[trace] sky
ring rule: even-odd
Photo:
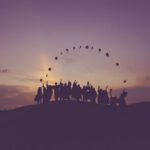
[[[150,88],[150,71],[149,67],[150,61],[150,28],[150,1],[148,0],[0,0],[0,109],[14,108],[24,105],[33,104],[33,100],[36,93],[37,87],[41,85],[38,79],[42,78],[52,84],[61,80],[64,82],[77,80],[82,85],[89,81],[97,88],[99,84],[103,88],[107,86],[114,89],[114,94],[118,94],[117,92],[125,87],[129,94],[127,101],[129,103],[133,103],[146,101],[150,101],[150,96],[149,92]],[[94,47],[93,51],[89,49],[85,49],[86,44]],[[106,51],[111,55],[108,59],[105,55]],[[119,62],[119,67],[114,66],[116,62]],[[52,71],[48,72],[48,67],[52,67]],[[123,84],[123,80],[127,80],[127,84]],[[68,53],[65,52],[66,48],[70,49]],[[56,56],[59,57],[57,61],[53,58]],[[73,46],[76,46],[76,50],[73,52]],[[98,50],[99,48],[103,49],[99,54]],[[46,79],[46,74],[49,74],[48,79]],[[60,57],[60,52],[64,53]],[[81,44],[82,48],[78,49]]]

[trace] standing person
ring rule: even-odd
[[[48,84],[48,81],[46,84],[46,102],[50,102],[52,98],[53,92],[53,86]]]
[[[126,89],[123,89],[123,91],[120,96],[118,100],[119,106],[121,111],[124,111],[125,107],[126,107],[126,103],[125,98],[126,98],[128,94],[129,93],[124,90]]]
[[[67,100],[67,84],[65,82],[62,89],[62,94],[63,100]]]
[[[92,92],[93,90],[92,95],[93,95],[92,98],[93,102],[96,103],[97,93],[95,88],[93,86]]]
[[[109,99],[108,92],[107,91],[108,87],[107,85],[104,91],[103,89],[103,98],[104,102],[103,100],[104,104],[105,105],[109,104]]]
[[[71,88],[72,84],[69,80],[68,82],[67,87],[67,99],[70,100],[71,96],[72,88],[72,86]]]
[[[90,97],[91,99],[90,94],[91,90],[89,81],[88,80],[86,87],[86,95],[85,93],[86,97],[86,100],[87,102],[91,100]]]
[[[43,84],[43,104],[46,104],[48,101],[48,94],[47,89]]]
[[[72,98],[75,100],[77,100],[77,83],[78,82],[74,81],[72,89]]]
[[[59,95],[59,87],[56,81],[54,88],[54,95],[55,101],[58,101]]]
[[[89,96],[91,102],[96,103],[96,99],[97,95],[95,88],[91,85],[89,94],[90,98]]]
[[[43,83],[43,104],[45,104],[47,99],[47,91],[45,86],[44,85]]]
[[[82,91],[82,101],[85,102],[87,101],[86,94],[86,86],[83,86]]]
[[[98,88],[98,102],[99,104],[103,104],[103,91],[100,87],[99,85]]]
[[[117,97],[115,95],[115,98],[112,94],[112,89],[110,89],[110,111],[112,111],[112,112],[116,110],[117,104]]]
[[[82,90],[80,84],[78,84],[76,88],[76,97],[77,101],[81,101],[82,95],[81,97],[82,93]]]
[[[36,100],[37,104],[42,104],[42,88],[40,86],[37,91],[37,95],[36,95],[34,100],[35,102]]]

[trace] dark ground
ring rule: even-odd
[[[150,150],[150,103],[144,103],[128,106],[126,112],[122,112],[118,111],[114,112],[110,112],[108,107],[104,108],[104,107],[93,104],[86,103],[68,102],[63,102],[55,103],[56,102],[43,106],[29,106],[20,108],[15,110],[7,111],[0,111],[0,150]]]

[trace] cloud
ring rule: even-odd
[[[15,80],[23,82],[37,83],[38,83],[40,79],[36,77],[25,75],[27,76],[23,75],[14,75],[10,77],[14,80]]]
[[[37,82],[39,82],[39,79],[31,77],[16,77],[17,80],[24,81]]]
[[[144,76],[136,79],[140,86],[141,85],[146,86],[150,86],[150,75],[146,75],[148,76]]]
[[[144,79],[145,82],[149,82],[150,84],[150,76],[146,76]]]
[[[127,87],[126,90],[128,92],[127,101],[128,104],[132,103],[147,102],[149,101],[150,103],[150,91],[149,93],[150,89],[150,86],[145,87],[143,86],[139,87],[141,86],[137,87]],[[117,89],[119,90],[114,90],[114,95],[115,95],[119,96],[122,91],[122,89]]]
[[[2,74],[7,73],[10,71],[7,69],[0,69],[0,73],[4,73]]]
[[[34,96],[35,94],[29,87],[21,86],[14,86],[0,85],[0,109],[10,109],[26,105],[29,105],[33,103]]]

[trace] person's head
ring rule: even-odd
[[[68,85],[71,85],[71,81],[68,81]]]
[[[87,85],[88,87],[90,84],[88,80]]]

